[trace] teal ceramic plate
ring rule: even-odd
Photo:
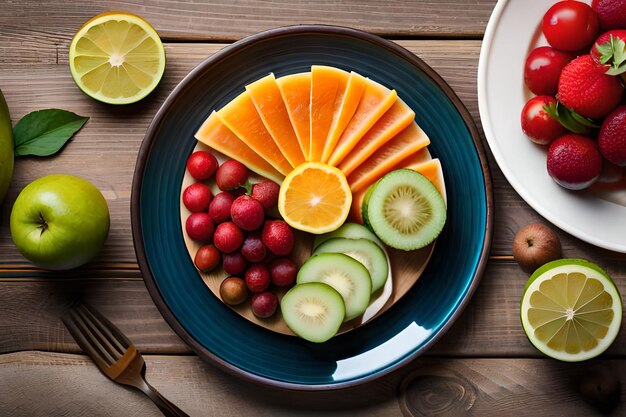
[[[491,240],[493,204],[489,172],[477,130],[467,110],[448,85],[429,67],[413,54],[393,43],[370,34],[350,29],[325,26],[296,26],[267,31],[244,39],[211,56],[187,75],[166,100],[151,123],[139,153],[134,179],[131,211],[136,251],[148,290],[168,323],[200,357],[246,379],[289,389],[316,390],[345,388],[379,377],[407,363],[434,344],[460,314],[476,288],[486,263]],[[431,138],[430,152],[442,161],[448,196],[448,219],[429,264],[422,276],[406,296],[381,316],[361,327],[322,344],[313,344],[298,338],[278,334],[255,325],[236,314],[215,297],[199,277],[187,253],[180,225],[179,199],[186,160],[196,143],[193,135],[212,110],[220,108],[242,91],[245,85],[271,72],[278,76],[309,70],[312,64],[330,65],[357,72],[394,89],[416,113],[416,121]]]

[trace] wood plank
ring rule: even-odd
[[[60,320],[73,304],[82,299],[94,306],[119,327],[143,352],[156,353],[189,353],[189,349],[167,325],[153,303],[142,281],[122,276],[104,282],[100,279],[92,279],[84,275],[69,279],[53,279],[36,281],[25,279],[21,281],[0,283],[0,318],[0,352],[8,352],[22,350],[39,350],[69,352],[81,352]]]
[[[238,416],[242,415],[269,416],[384,416],[397,415],[412,416],[445,415],[491,416],[508,415],[593,416],[602,414],[583,399],[577,388],[580,383],[597,383],[597,376],[604,378],[600,382],[605,387],[607,378],[615,379],[626,373],[626,360],[605,360],[573,365],[544,359],[455,359],[423,358],[413,362],[403,369],[376,381],[351,389],[332,392],[285,392],[243,382],[204,363],[196,357],[164,356],[147,356],[147,379],[160,392],[192,416]],[[54,415],[87,415],[96,417],[116,415],[159,416],[158,410],[139,392],[121,387],[107,380],[85,356],[35,352],[24,352],[0,356],[0,386],[0,414],[18,417],[32,417]],[[619,405],[613,410],[614,416],[625,413],[626,383],[616,389]]]
[[[53,278],[20,279],[12,282],[0,281],[0,341],[0,353],[22,350],[40,350],[75,353],[79,351],[59,319],[72,302],[82,297],[97,308],[113,322],[146,353],[175,353],[186,354],[191,351],[173,332],[162,318],[141,281],[122,274],[110,279],[99,279],[77,271],[71,279]],[[519,302],[528,275],[513,263],[491,262],[478,289],[466,310],[448,332],[425,354],[432,356],[493,357],[543,357],[526,339],[519,320]],[[614,261],[601,264],[613,278],[621,293],[626,295],[626,263]],[[626,356],[626,332],[622,331],[606,354],[610,357]]]
[[[31,64],[43,61],[54,64],[61,53],[67,50],[74,34],[84,23],[96,14],[109,10],[126,11],[140,15],[153,25],[164,40],[234,41],[248,35],[271,28],[299,24],[326,24],[352,27],[385,36],[401,37],[434,36],[481,38],[496,0],[459,0],[391,1],[376,3],[353,0],[342,1],[326,0],[311,2],[307,0],[272,0],[260,2],[235,2],[224,0],[216,0],[209,2],[180,2],[173,0],[145,0],[109,1],[89,0],[78,2],[55,2],[51,0],[28,0],[19,2],[4,2],[0,16],[0,63],[4,66]]]

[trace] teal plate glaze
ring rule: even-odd
[[[477,287],[486,263],[491,242],[493,210],[492,187],[486,160],[477,129],[469,113],[452,90],[438,74],[417,57],[394,43],[357,30],[328,26],[294,26],[267,31],[244,39],[214,54],[189,73],[164,102],[150,125],[140,150],[133,182],[131,212],[135,248],[147,287],[158,308],[171,327],[200,357],[240,377],[272,386],[298,390],[326,390],[344,388],[377,378],[409,362],[436,342],[461,313]],[[232,311],[215,297],[199,277],[185,247],[180,222],[179,196],[187,158],[196,144],[194,134],[213,109],[217,110],[243,91],[245,85],[272,72],[277,76],[309,70],[312,64],[328,65],[359,73],[397,91],[399,96],[416,112],[415,120],[431,138],[430,152],[442,161],[448,197],[448,219],[426,270],[411,290],[384,314],[357,329],[338,336],[323,344],[314,344],[295,337],[278,334],[255,325]]]

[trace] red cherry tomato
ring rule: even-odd
[[[550,103],[557,103],[554,98],[547,96],[537,96],[530,99],[523,108],[521,115],[521,124],[523,132],[527,135],[532,142],[542,145],[547,145],[565,133],[565,128],[556,120],[546,113],[543,107]]]
[[[581,49],[589,47],[598,35],[599,23],[597,15],[593,9],[588,5],[579,1],[567,0],[554,4],[546,13],[543,18],[542,25],[543,32],[549,44],[556,49],[567,51],[577,51]]]
[[[524,79],[527,86],[534,94],[539,95],[555,96],[557,92],[559,79],[562,69],[575,57],[568,53],[559,51],[547,46],[542,46],[532,50],[526,60],[524,71]]]
[[[210,245],[204,245],[199,248],[194,258],[194,262],[196,266],[200,271],[204,272],[208,272],[216,268],[220,262],[221,258],[221,254],[214,245],[208,244]]]

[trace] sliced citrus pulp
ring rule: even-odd
[[[111,104],[128,104],[142,99],[156,87],[162,77],[165,67],[165,51],[158,34],[145,20],[133,14],[118,12],[107,12],[94,17],[86,23],[75,35],[69,48],[69,63],[72,76],[81,90],[94,99]]]
[[[285,177],[280,189],[278,204],[279,211],[285,221],[296,229],[315,234],[327,233],[336,229],[343,224],[347,217],[351,205],[352,197],[349,186],[343,173],[338,169],[322,163],[314,162],[306,162],[297,167]]]
[[[607,349],[617,336],[622,321],[622,302],[616,287],[607,274],[595,264],[581,259],[561,259],[547,264],[536,270],[528,280],[521,302],[521,319],[524,330],[532,344],[543,353],[555,359],[571,362],[587,360],[596,357]]]

